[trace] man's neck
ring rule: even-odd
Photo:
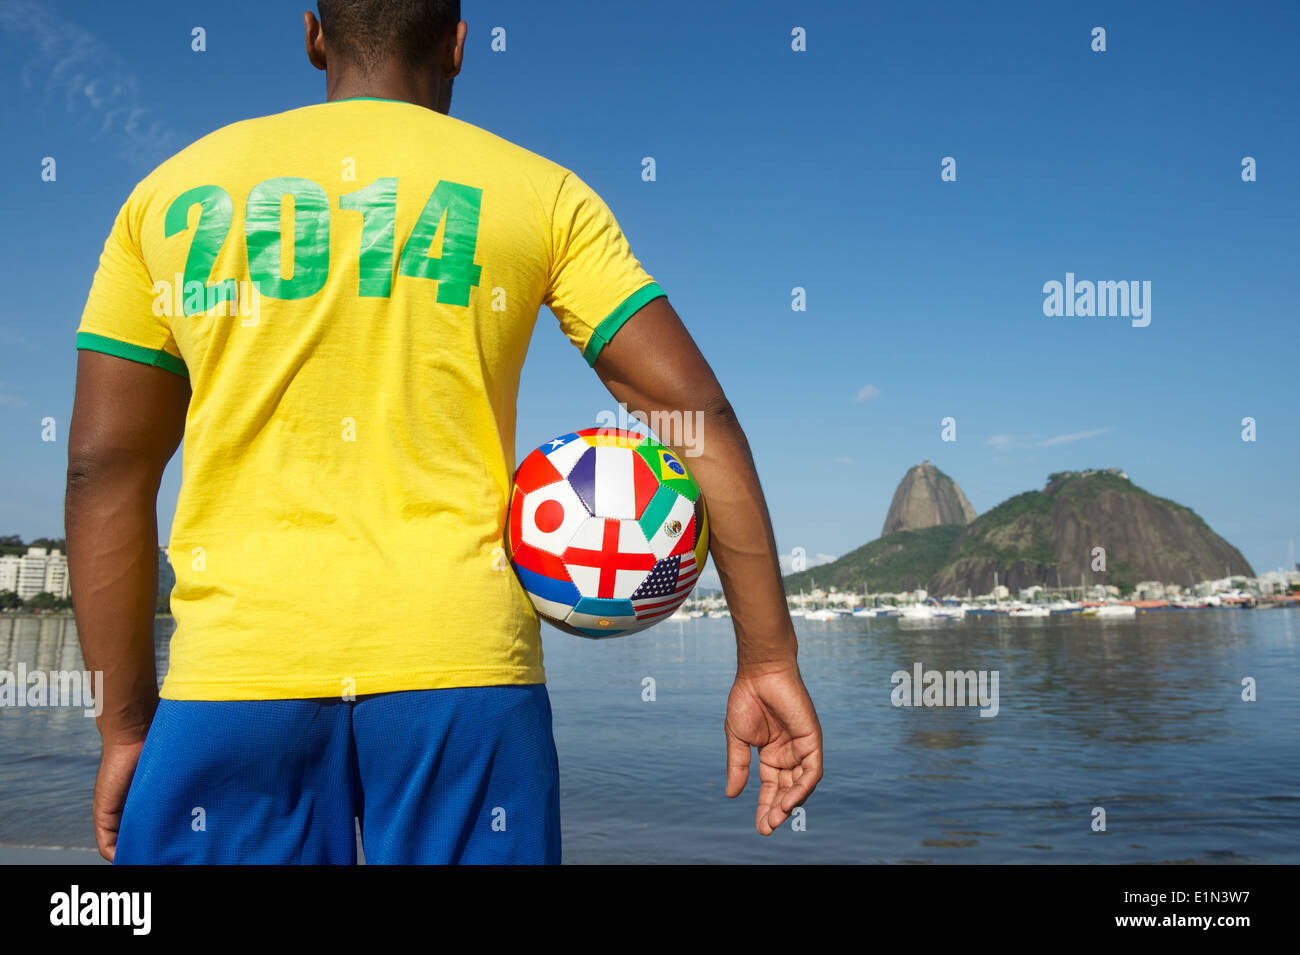
[[[408,102],[437,111],[440,91],[439,85],[436,79],[407,71],[399,72],[378,71],[365,75],[350,71],[345,71],[337,75],[333,73],[327,74],[327,102],[361,97]]]

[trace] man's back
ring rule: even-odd
[[[538,622],[501,550],[510,490],[518,379],[539,306],[548,304],[590,364],[623,320],[662,291],[634,258],[607,207],[579,178],[558,165],[469,124],[410,103],[362,98],[336,101],[236,124],[207,136],[161,166],[134,190],[110,236],[78,334],[77,346],[158,364],[191,380],[182,485],[170,542],[177,579],[171,602],[177,625],[163,696],[175,699],[284,699],[461,686],[540,683],[543,679]]]
[[[67,542],[79,639],[87,668],[104,672],[101,754],[92,813],[100,853],[117,863],[354,862],[354,822],[360,821],[368,862],[560,862],[559,766],[534,614],[503,557],[518,377],[539,305],[547,304],[615,400],[655,415],[702,408],[710,430],[692,469],[710,512],[711,550],[734,614],[738,665],[725,720],[728,796],[745,789],[752,745],[760,750],[757,831],[770,835],[821,779],[821,731],[799,671],[771,525],[746,438],[720,384],[659,286],[638,265],[606,205],[572,173],[447,115],[468,32],[456,0],[317,0],[321,18],[303,13],[306,57],[326,75],[327,103],[221,129],[164,164],[133,193],[110,235],[78,335],[77,392],[68,434]],[[170,540],[177,573],[170,669],[159,700],[153,644],[157,493],[163,470],[185,437],[183,485]]]

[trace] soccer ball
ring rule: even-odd
[[[620,636],[642,630],[672,614],[690,594],[708,555],[708,529],[704,502],[698,486],[674,452],[649,436],[612,428],[593,428],[562,435],[532,451],[515,472],[506,542],[512,565],[539,615],[568,632],[591,638]]]

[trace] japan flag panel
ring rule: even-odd
[[[520,523],[520,535],[523,542],[553,554],[561,555],[585,520],[590,520],[590,514],[567,481],[560,481],[527,493],[524,497]]]

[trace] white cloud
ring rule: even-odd
[[[48,109],[60,99],[68,113],[86,120],[97,118],[98,134],[123,138],[124,155],[153,164],[177,148],[177,135],[141,101],[137,78],[129,72],[129,64],[106,44],[71,20],[60,19],[45,6],[26,0],[6,0],[0,4],[0,28],[16,40],[18,47],[30,51],[20,75],[24,88],[45,90],[43,106]]]
[[[1000,452],[1052,447],[1071,443],[1099,436],[1110,432],[1112,428],[1106,427],[1059,435],[1040,440],[1028,435],[1009,434],[1005,433],[990,436],[985,443]]]
[[[1111,428],[1101,428],[1054,436],[1038,444],[1037,447],[1047,447],[1071,443],[1108,433]]]
[[[873,399],[880,396],[881,392],[879,388],[873,384],[868,383],[861,388],[858,392],[855,401],[861,402]]]

